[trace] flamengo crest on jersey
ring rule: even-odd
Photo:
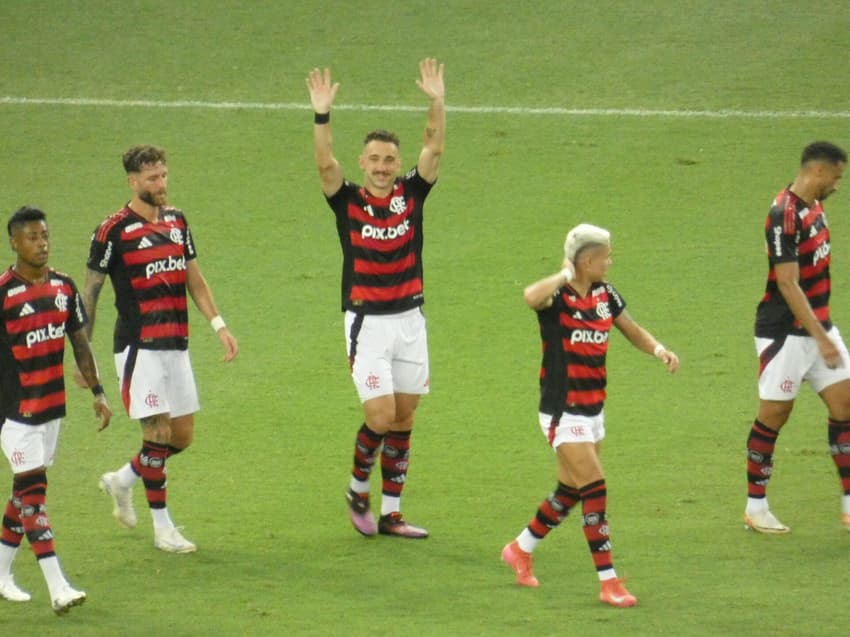
[[[188,345],[188,324],[186,278],[187,263],[197,256],[188,225],[183,212],[174,208],[161,208],[158,221],[150,223],[126,206],[102,222],[92,238],[87,267],[110,276],[114,288],[118,313],[114,338],[114,351],[118,352],[131,345],[147,349],[186,349]]]
[[[343,254],[342,289],[342,309],[362,313],[397,313],[423,304],[422,257],[422,217],[424,201],[432,185],[423,180],[414,167],[404,177],[396,179],[392,193],[386,197],[373,197],[365,188],[345,181],[339,191],[326,200],[336,216],[337,230]]]
[[[0,375],[4,394],[2,419],[8,417],[23,423],[37,425],[65,416],[64,355],[66,333],[75,332],[86,324],[86,316],[75,283],[66,275],[51,269],[44,283],[32,284],[20,278],[13,270],[9,269],[0,276]]]
[[[610,283],[598,282],[592,286],[587,296],[579,298],[569,286],[562,287],[555,295],[552,306],[538,312],[543,351],[540,375],[541,397],[540,412],[558,416],[563,412],[591,416],[600,413],[604,405],[607,380],[605,362],[611,325],[625,308],[625,302]]]
[[[830,287],[830,237],[826,219],[821,201],[817,201],[810,207],[787,188],[777,194],[764,225],[769,267],[765,293],[757,309],[755,331],[757,337],[776,338],[788,335],[808,335],[795,318],[780,291],[776,282],[775,265],[785,263],[797,263],[799,268],[799,285],[806,296],[816,317],[827,330],[831,327],[829,308]]]

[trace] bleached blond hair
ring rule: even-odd
[[[593,246],[610,244],[610,232],[603,228],[591,224],[582,223],[570,230],[567,235],[564,246],[565,257],[574,264],[576,255],[584,248]]]

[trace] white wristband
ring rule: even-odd
[[[659,357],[660,357],[661,353],[665,351],[667,349],[660,343],[659,343],[655,346],[654,351],[654,356]]]
[[[573,271],[568,268],[561,269],[561,275],[564,279],[566,283],[570,283],[574,279],[574,275]]]
[[[220,315],[216,315],[213,319],[210,320],[210,324],[213,330],[216,332],[225,327],[226,325],[223,319]]]

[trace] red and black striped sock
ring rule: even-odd
[[[367,482],[377,458],[377,451],[385,436],[372,431],[364,422],[356,435],[355,448],[352,475],[356,480],[363,482]]]
[[[542,502],[535,516],[527,527],[529,531],[536,539],[543,539],[549,532],[555,528],[566,518],[570,511],[580,499],[578,490],[559,482],[554,492]]]
[[[383,495],[399,498],[405,482],[409,464],[410,431],[391,431],[386,434],[381,455],[382,487]]]
[[[55,556],[54,536],[46,510],[47,475],[43,470],[14,478],[14,497],[21,502],[20,518],[21,524],[34,553],[38,560]]]
[[[766,488],[773,469],[773,455],[776,442],[779,432],[768,428],[755,418],[747,442],[747,465],[748,497],[760,499],[765,497]]]
[[[147,501],[151,509],[159,509],[166,508],[167,491],[166,486],[166,460],[169,455],[169,446],[148,441],[143,441],[142,449],[131,461],[133,469],[142,479],[145,489]]]
[[[17,548],[20,544],[24,535],[24,531],[20,517],[20,502],[14,494],[7,502],[2,524],[2,531],[0,531],[0,543],[13,548]]]
[[[838,421],[830,418],[828,422],[828,436],[831,455],[838,471],[841,487],[844,495],[850,496],[850,421]]]
[[[613,569],[612,563],[608,524],[606,518],[607,492],[605,480],[601,479],[586,485],[579,489],[582,504],[583,524],[583,531],[590,549],[597,572]]]

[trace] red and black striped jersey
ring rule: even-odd
[[[2,378],[3,416],[25,424],[37,425],[66,416],[66,401],[64,379],[64,367],[65,335],[82,329],[86,322],[86,315],[77,289],[71,278],[50,268],[46,282],[34,284],[20,277],[11,268],[0,275],[0,376]]]
[[[188,262],[196,257],[195,248],[186,218],[180,210],[168,207],[160,209],[157,222],[149,222],[126,206],[109,217],[96,229],[91,241],[87,268],[109,275],[114,289],[117,318],[114,335],[114,352],[121,352],[130,344],[143,349],[162,350],[172,349],[185,350],[188,346],[188,325],[186,271]]]
[[[559,417],[563,412],[591,416],[601,413],[606,395],[607,377],[605,363],[611,326],[625,308],[626,303],[610,283],[598,282],[592,285],[588,294],[580,298],[570,286],[564,286],[557,291],[550,307],[537,312],[541,335],[543,355],[540,372],[541,397],[539,411]]]
[[[797,262],[799,266],[799,285],[806,296],[816,317],[828,331],[832,326],[829,313],[830,281],[830,238],[822,203],[817,200],[811,207],[792,192],[789,187],[781,191],[774,200],[765,224],[765,234],[769,268],[765,293],[757,308],[755,327],[756,337],[775,338],[787,335],[808,335],[794,315],[778,288],[776,281],[775,264]]]
[[[367,314],[383,314],[400,312],[422,305],[424,301],[422,260],[423,230],[422,226],[424,201],[432,186],[413,168],[405,176],[396,179],[392,193],[386,197],[375,197],[364,188],[346,180],[338,192],[326,198],[336,217],[336,225],[343,254],[342,275],[342,309]]]

